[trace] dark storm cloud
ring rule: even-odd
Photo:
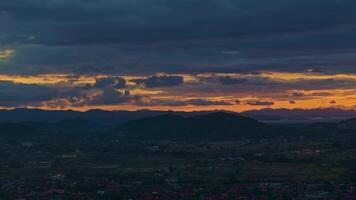
[[[322,0],[309,1],[305,0],[289,2],[278,0],[257,1],[253,0],[183,0],[179,1],[155,0],[150,1],[140,0],[120,1],[106,0],[100,1],[64,0],[60,1],[54,0],[14,0],[10,2],[2,2],[1,5],[3,18],[17,23],[32,23],[39,26],[46,26],[52,34],[38,38],[38,43],[59,45],[68,44],[96,44],[131,41],[135,42],[172,41],[192,39],[237,38],[253,38],[258,36],[275,35],[307,31],[320,30],[354,24],[355,3],[347,0],[336,2],[332,0]]]
[[[124,72],[128,74],[166,72],[237,72],[241,71],[268,70],[302,71],[311,68],[330,71],[356,71],[352,67],[356,61],[356,44],[352,41],[356,40],[356,2],[349,0],[301,0],[297,1],[269,0],[262,1],[254,0],[139,0],[116,1],[112,0],[93,1],[73,0],[13,0],[0,2],[0,21],[2,30],[0,34],[0,44],[15,49],[14,58],[2,65],[1,72],[5,73],[76,72],[82,71],[117,74]],[[111,66],[110,71],[102,70],[99,66]],[[24,66],[33,66],[24,70]]]
[[[182,76],[170,76],[164,75],[162,76],[152,76],[145,79],[137,79],[132,81],[136,83],[137,84],[144,84],[147,88],[166,87],[171,87],[178,86],[182,84],[183,84],[184,80]]]

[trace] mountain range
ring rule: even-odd
[[[12,110],[0,110],[0,122],[21,122],[25,121],[38,122],[49,122],[56,123],[71,118],[81,118],[105,125],[111,125],[118,124],[137,119],[162,115],[165,114],[173,114],[186,117],[205,114],[218,111],[181,112],[167,111],[155,111],[149,110],[127,111],[120,110],[118,111],[92,110],[82,112],[67,110],[51,110],[29,109],[14,109]],[[291,110],[287,109],[270,109],[254,110],[238,113],[239,115],[256,119],[262,121],[287,120],[304,120],[312,122],[320,120],[339,121],[356,117],[356,110],[346,110],[331,108],[327,108],[325,109],[315,109],[309,110],[295,109]]]
[[[58,122],[38,121],[8,122],[0,122],[0,137],[16,137],[60,134],[58,135],[71,135],[75,136],[89,134],[105,134],[123,137],[128,139],[161,140],[183,140],[187,141],[194,140],[209,140],[213,141],[232,140],[236,140],[252,138],[267,138],[292,135],[301,136],[314,136],[351,135],[356,132],[356,118],[345,120],[338,122],[304,124],[303,126],[292,126],[284,124],[269,124],[252,118],[229,112],[185,113],[165,113],[161,114],[158,112],[153,116],[143,117],[126,121],[121,121],[109,125],[90,120],[86,118],[78,117],[69,117]],[[62,118],[73,111],[63,111]],[[72,112],[77,114],[80,112]]]

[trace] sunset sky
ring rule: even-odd
[[[125,110],[150,109],[155,110],[222,110],[241,111],[268,108],[298,108],[307,109],[332,107],[344,109],[356,109],[356,1],[349,0],[152,0],[9,0],[0,2],[0,109],[24,108],[88,110],[92,109]]]

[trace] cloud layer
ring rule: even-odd
[[[196,110],[204,110],[223,109],[237,111],[266,108],[308,108],[331,107],[353,108],[355,100],[356,75],[346,74],[326,74],[310,72],[302,73],[262,72],[258,73],[231,73],[227,74],[219,73],[182,74],[178,75],[172,74],[161,74],[149,76],[112,76],[96,75],[91,76],[63,74],[53,75],[40,75],[36,76],[30,75],[23,76],[15,75],[0,76],[0,107],[4,108],[25,107],[32,107],[58,109],[74,109],[85,110],[94,108],[111,109],[140,109],[144,108],[153,109]]]
[[[89,109],[95,107],[114,109],[138,109],[142,108],[165,109],[222,109],[235,110],[258,109],[267,107],[278,108],[311,108],[321,106],[336,106],[346,108],[353,108],[356,66],[356,9],[356,2],[349,0],[301,0],[295,1],[275,0],[139,0],[45,0],[12,0],[0,2],[0,21],[2,30],[0,34],[0,107],[25,107]]]
[[[129,74],[165,72],[170,73],[185,72],[237,72],[263,70],[301,71],[312,68],[331,71],[355,71],[353,67],[356,61],[354,40],[356,36],[356,3],[348,0],[304,0],[289,2],[278,0],[257,1],[253,0],[183,0],[178,2],[174,0],[143,0],[117,1],[109,0],[97,1],[69,0],[14,0],[0,2],[0,21],[4,30],[0,34],[0,44],[7,49],[12,49],[17,52],[13,59],[5,64],[1,64],[0,73],[84,73]],[[9,56],[9,50],[1,50],[0,57]]]

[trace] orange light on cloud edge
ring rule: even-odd
[[[336,101],[338,103],[332,104],[334,98],[322,99],[324,100],[316,99],[304,100],[300,101],[296,101],[295,104],[291,104],[290,101],[275,101],[273,106],[263,106],[239,105],[213,106],[191,106],[193,105],[185,106],[147,106],[125,105],[114,105],[92,106],[72,107],[60,108],[62,109],[44,106],[40,107],[28,107],[31,108],[50,110],[65,110],[86,111],[95,109],[106,110],[110,111],[121,110],[134,111],[147,109],[148,110],[153,110],[170,111],[168,110],[189,112],[194,111],[206,111],[223,110],[237,112],[242,112],[250,110],[259,110],[268,108],[273,109],[302,109],[307,110],[311,109],[328,108],[336,108],[348,110],[354,110],[355,106],[356,98],[348,100],[347,99],[343,99]]]
[[[69,110],[85,111],[93,109],[112,110],[128,110],[132,111],[141,109],[158,110],[192,111],[213,110],[225,110],[239,112],[250,110],[257,110],[266,108],[277,109],[283,108],[290,109],[309,109],[334,107],[346,109],[354,109],[356,104],[356,96],[353,89],[338,88],[334,88],[329,90],[325,89],[321,90],[306,90],[302,92],[307,95],[300,98],[294,97],[289,98],[285,96],[288,91],[284,91],[280,94],[272,94],[262,98],[251,96],[241,98],[245,100],[240,104],[236,104],[234,96],[240,96],[237,94],[214,94],[206,100],[219,100],[231,103],[233,105],[228,105],[196,106],[192,105],[184,106],[148,106],[126,105],[111,105],[75,107],[71,106],[61,107],[52,106],[30,107],[28,108],[35,108],[51,110]],[[200,77],[212,76],[224,76],[228,75],[232,77],[242,78],[252,76],[262,77],[279,82],[305,80],[324,80],[328,79],[356,81],[356,74],[324,74],[314,73],[268,72],[261,72],[256,75],[232,73],[226,74],[216,74],[206,73],[194,75],[188,74],[168,74],[171,75],[179,75],[183,76],[186,82],[198,82]],[[70,87],[78,85],[93,84],[97,78],[110,77],[110,75],[78,76],[67,74],[44,74],[40,75],[0,75],[0,81],[9,81],[20,84],[27,84],[50,85],[54,86],[65,83],[72,84]],[[132,87],[130,92],[134,95],[146,95],[149,97],[168,99],[172,98],[168,93],[156,88],[138,88]],[[273,102],[273,105],[267,106],[250,105],[246,103],[246,99],[255,99],[263,101]],[[129,81],[135,79],[149,77],[147,76],[120,76]],[[183,100],[192,99],[192,97],[183,94],[174,98],[174,100]],[[308,95],[320,92],[330,93],[330,95],[322,96],[308,96]],[[244,95],[248,94],[249,91],[245,91]],[[131,81],[130,85],[133,86]]]

